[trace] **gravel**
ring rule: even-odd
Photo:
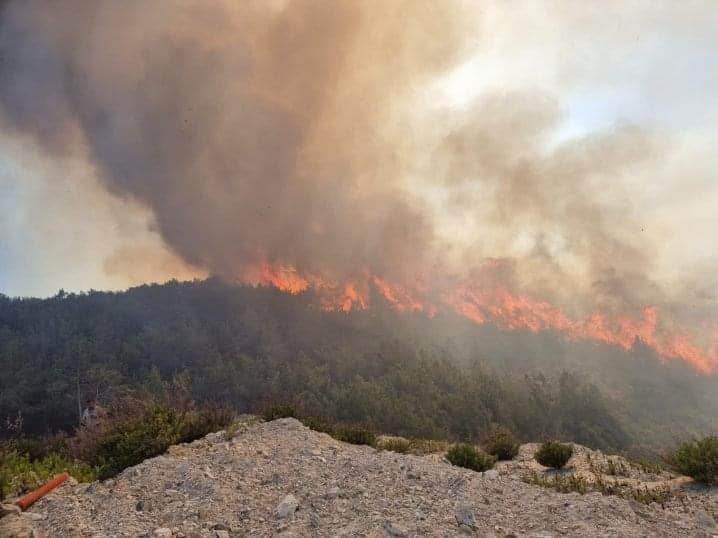
[[[608,536],[718,536],[715,519],[718,508],[718,488],[698,488],[683,483],[681,496],[663,506],[654,503],[648,505],[598,493],[563,493],[523,482],[519,474],[532,465],[526,444],[516,461],[498,464],[495,472],[483,474],[452,466],[437,456],[404,455],[341,443],[325,434],[312,431],[293,419],[281,419],[266,423],[247,423],[228,441],[222,431],[189,444],[174,446],[165,454],[128,469],[111,480],[89,484],[65,484],[41,500],[23,515],[12,514],[0,519],[0,537],[132,537],[219,538],[249,536],[364,536],[368,537],[459,536],[505,537]],[[591,462],[602,456],[593,450]]]

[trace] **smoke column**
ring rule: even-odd
[[[661,139],[648,131],[628,125],[550,146],[549,142],[561,120],[561,109],[551,96],[534,90],[488,93],[460,112],[432,106],[429,87],[482,43],[468,22],[482,15],[465,2],[349,0],[205,1],[147,2],[10,0],[0,6],[0,114],[3,129],[16,137],[30,137],[52,159],[81,156],[97,171],[105,190],[149,208],[163,241],[188,264],[232,281],[274,285],[289,292],[318,289],[327,308],[366,308],[373,288],[399,309],[433,314],[447,307],[479,323],[492,322],[507,328],[549,329],[630,348],[638,338],[668,358],[681,358],[705,373],[716,367],[712,324],[689,333],[682,326],[695,322],[681,313],[671,293],[650,277],[657,248],[631,216],[629,198],[621,192],[620,179],[656,163],[665,149]],[[469,240],[446,231],[458,222],[476,227]],[[503,247],[528,231],[529,248],[517,253]],[[122,266],[122,252],[112,262]]]

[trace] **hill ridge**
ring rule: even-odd
[[[250,536],[455,536],[459,535],[544,537],[564,535],[605,536],[718,536],[714,516],[718,510],[718,488],[698,488],[685,479],[669,478],[680,495],[663,504],[643,504],[616,496],[570,493],[566,494],[525,482],[521,475],[533,465],[531,455],[536,445],[523,445],[516,461],[498,464],[495,472],[479,473],[447,464],[440,455],[421,456],[400,454],[347,444],[308,428],[295,419],[287,418],[269,422],[245,421],[231,438],[221,431],[191,443],[173,446],[163,455],[145,461],[104,482],[65,485],[38,502],[27,514],[0,519],[0,536],[60,537],[65,536],[136,536],[185,538]],[[590,453],[596,462],[602,453],[576,445],[577,458]]]

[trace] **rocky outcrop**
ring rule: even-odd
[[[562,493],[525,482],[520,475],[534,465],[530,458],[533,445],[525,445],[516,462],[498,464],[494,473],[478,473],[449,465],[438,456],[402,455],[338,442],[327,435],[310,430],[292,418],[243,426],[229,441],[222,431],[190,444],[174,446],[166,454],[144,462],[105,482],[63,485],[33,506],[29,512],[0,519],[0,536],[93,537],[115,536],[225,538],[244,536],[335,536],[400,537],[423,536],[541,537],[558,536],[718,536],[715,518],[718,507],[718,491],[680,483],[681,494],[663,504],[647,504],[598,493]],[[580,465],[581,446],[572,465]]]

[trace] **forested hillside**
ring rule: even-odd
[[[224,402],[241,411],[254,411],[269,402],[293,402],[306,413],[337,421],[367,423],[379,430],[402,435],[477,440],[494,424],[506,425],[527,441],[557,436],[598,448],[616,450],[657,449],[687,436],[715,430],[718,413],[718,380],[700,375],[679,362],[663,363],[638,341],[630,352],[595,343],[569,342],[552,333],[509,332],[439,313],[434,317],[397,313],[375,296],[370,309],[348,313],[323,311],[311,293],[289,295],[273,289],[229,285],[217,280],[193,282],[143,286],[120,293],[92,292],[80,295],[60,293],[49,300],[0,298],[0,418],[14,420],[20,412],[26,433],[39,434],[74,428],[78,422],[78,399],[95,398],[107,402],[130,390],[155,391],[176,375],[187,377],[195,399]]]

